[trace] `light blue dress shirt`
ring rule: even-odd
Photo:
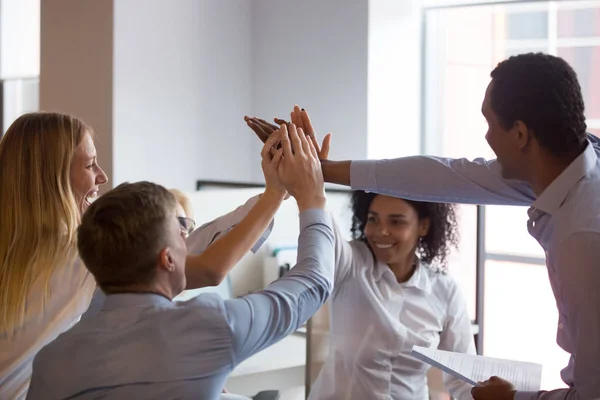
[[[528,227],[529,233],[537,240],[545,251],[547,268],[559,313],[557,344],[571,355],[568,366],[560,374],[569,388],[542,392],[517,392],[515,400],[553,400],[600,399],[600,278],[600,162],[598,158],[600,143],[598,138],[588,134],[588,147],[546,189],[537,199],[528,184],[503,180],[500,175],[500,167],[496,161],[455,159],[420,156],[378,161],[360,161],[351,163],[351,183],[353,188],[421,201],[479,204],[530,205]]]
[[[173,302],[157,294],[116,294],[107,296],[102,309],[97,315],[86,318],[40,351],[34,360],[32,379],[27,399],[89,399],[104,398],[129,399],[218,399],[229,373],[242,361],[293,332],[308,320],[327,299],[332,289],[334,273],[334,240],[330,214],[322,210],[313,209],[301,212],[298,256],[298,264],[281,279],[271,284],[264,290],[236,299],[224,300],[215,294],[204,294],[185,302]]]

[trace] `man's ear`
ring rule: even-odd
[[[530,142],[534,138],[533,131],[529,130],[527,126],[523,121],[517,120],[514,124],[512,130],[516,137],[517,145],[519,149],[524,149]]]
[[[159,256],[159,261],[160,267],[170,272],[174,271],[176,267],[171,253],[171,249],[169,247],[165,247],[160,251]]]

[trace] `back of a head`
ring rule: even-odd
[[[167,218],[175,213],[176,203],[175,196],[162,186],[148,182],[123,183],[102,196],[91,205],[84,214],[77,232],[77,240],[79,253],[87,268],[94,276],[99,286],[106,292],[111,293],[123,291],[130,287],[150,284],[154,278],[159,253],[166,243],[165,235]]]
[[[532,130],[539,144],[552,154],[558,156],[575,153],[581,150],[586,140],[586,126],[584,112],[584,104],[580,86],[575,72],[569,64],[561,58],[543,53],[529,53],[511,57],[501,62],[491,73],[493,88],[491,92],[491,106],[504,129],[510,129],[517,120],[524,122],[529,130]]]
[[[42,276],[46,283],[46,298],[50,276],[53,270],[70,259],[74,254],[74,236],[79,217],[79,212],[71,189],[70,174],[71,164],[75,150],[86,131],[91,132],[90,128],[83,122],[71,116],[57,113],[33,113],[22,115],[12,124],[0,141],[0,227],[0,281],[1,293],[0,332],[11,332],[22,323],[24,316],[24,303],[34,280]]]

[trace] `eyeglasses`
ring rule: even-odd
[[[177,219],[179,221],[180,227],[181,232],[185,235],[185,237],[189,236],[193,231],[195,228],[195,221],[191,219],[186,217],[182,217],[178,216]]]

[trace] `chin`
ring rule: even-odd
[[[380,254],[377,252],[375,252],[375,258],[377,262],[385,264],[389,264],[392,260],[394,258],[389,255],[384,255]]]

